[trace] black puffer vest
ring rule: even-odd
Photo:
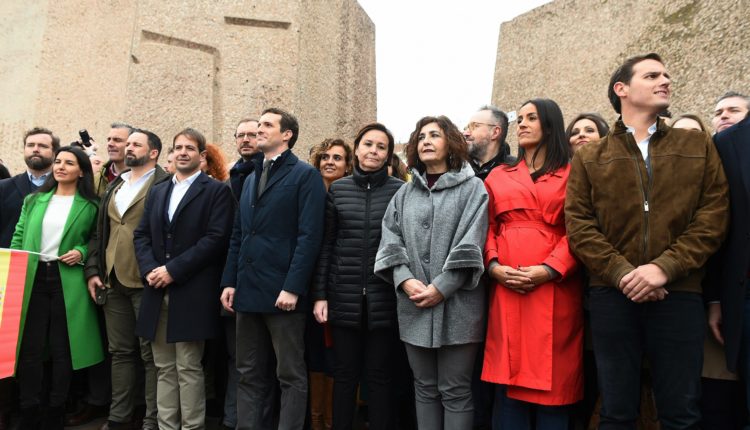
[[[388,176],[386,167],[376,172],[364,173],[355,167],[353,175],[338,180],[331,184],[327,198],[325,239],[320,255],[312,292],[312,300],[328,300],[328,317],[332,325],[351,328],[359,328],[363,317],[362,312],[366,311],[368,329],[397,328],[395,287],[375,276],[373,270],[375,258],[381,238],[381,224],[386,209],[392,197],[403,184],[401,180]]]

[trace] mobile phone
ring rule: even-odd
[[[95,303],[98,305],[103,305],[106,303],[107,297],[107,289],[105,288],[98,288],[96,289],[95,298]]]

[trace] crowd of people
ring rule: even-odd
[[[607,95],[619,119],[610,127],[598,113],[580,113],[566,127],[559,104],[547,98],[532,98],[517,108],[517,158],[507,143],[509,116],[495,106],[481,106],[462,130],[444,115],[420,118],[405,147],[405,164],[396,153],[394,137],[383,123],[363,125],[349,146],[345,136],[335,136],[312,147],[307,164],[293,152],[300,126],[293,114],[275,107],[239,120],[234,135],[239,158],[229,167],[220,149],[192,127],[177,132],[165,157],[161,140],[154,132],[114,122],[107,136],[107,162],[78,145],[66,146],[47,128],[33,128],[24,135],[25,172],[0,181],[0,247],[29,251],[15,378],[0,381],[0,427],[8,428],[12,411],[20,429],[59,429],[105,415],[104,429],[203,429],[216,404],[224,429],[350,429],[361,418],[373,429],[739,429],[748,426],[750,355],[750,153],[750,97],[732,91],[718,98],[710,130],[696,113],[670,117],[671,78],[662,59],[654,53],[628,58],[611,76]],[[71,394],[71,382],[84,368],[88,375],[81,393]],[[70,411],[71,396],[84,396],[83,407]]]

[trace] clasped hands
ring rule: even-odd
[[[663,300],[667,296],[668,292],[664,287],[668,280],[668,276],[660,267],[655,264],[646,264],[637,267],[622,278],[618,286],[621,291],[632,301],[638,303]]]
[[[154,269],[146,275],[146,280],[151,287],[156,288],[163,288],[174,282],[173,278],[171,276],[164,265],[158,267]]]
[[[407,295],[412,302],[419,308],[427,308],[435,306],[444,300],[444,297],[440,291],[432,284],[426,285],[417,279],[411,278],[401,283],[401,288]]]
[[[491,278],[507,288],[520,294],[525,294],[531,292],[539,285],[549,281],[551,278],[549,271],[542,265],[538,265],[514,268],[498,264],[493,266],[489,274]]]
[[[298,299],[298,294],[293,293],[282,290],[279,294],[275,303],[275,307],[281,310],[287,311],[291,311],[295,310]],[[225,310],[234,314],[233,304],[235,292],[235,287],[225,287],[220,297],[220,301]]]

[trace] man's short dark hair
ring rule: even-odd
[[[128,131],[128,135],[132,134],[132,133],[135,129],[136,128],[126,123],[120,122],[115,122],[111,123],[110,128],[121,129],[127,129]]]
[[[150,150],[156,149],[158,152],[157,157],[161,153],[162,147],[162,143],[159,137],[154,133],[150,131],[144,129],[134,128],[130,134],[131,135],[135,133],[141,133],[147,136],[148,145]]]
[[[621,114],[621,101],[618,95],[615,93],[614,86],[617,82],[621,82],[625,84],[629,84],[633,76],[633,69],[635,65],[645,60],[654,60],[664,64],[662,59],[657,53],[647,53],[649,54],[634,56],[626,59],[616,70],[612,75],[609,83],[608,92],[608,97],[615,111],[619,114]]]
[[[292,136],[288,143],[288,147],[292,149],[297,140],[299,132],[299,126],[298,121],[295,116],[288,112],[278,108],[268,108],[263,111],[262,114],[271,113],[276,114],[281,116],[280,123],[280,128],[281,132],[291,130],[293,135]]]
[[[188,127],[179,132],[174,136],[173,141],[173,147],[176,140],[179,136],[184,136],[193,141],[197,143],[199,152],[202,152],[206,150],[206,140],[202,133],[192,128]]]
[[[750,97],[741,93],[734,91],[728,91],[716,100],[717,105],[720,101],[721,101],[728,98],[739,98],[743,99],[747,103],[747,107],[749,111],[750,111]],[[749,113],[750,116],[750,112]]]
[[[23,141],[24,146],[28,137],[32,135],[43,134],[49,135],[52,140],[52,147],[53,151],[57,151],[60,147],[60,139],[50,130],[46,128],[40,127],[34,127],[27,131],[24,136]]]
[[[477,111],[490,111],[494,121],[495,121],[499,124],[501,128],[500,143],[505,144],[507,136],[508,130],[509,120],[507,114],[494,105],[482,105]]]

